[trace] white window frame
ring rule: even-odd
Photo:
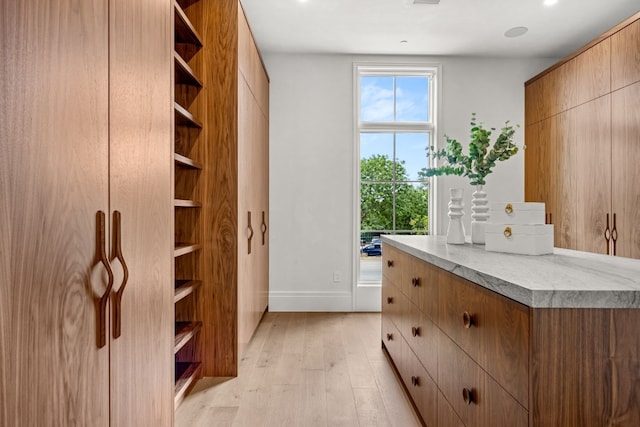
[[[360,133],[422,133],[427,132],[431,134],[430,144],[435,145],[440,136],[438,132],[439,127],[441,82],[441,64],[433,63],[377,63],[355,62],[353,66],[354,98],[354,159],[355,163],[353,184],[354,203],[353,236],[354,252],[353,265],[353,311],[380,311],[380,282],[361,282],[359,275],[360,254],[356,246],[360,240]],[[361,76],[429,76],[429,90],[430,96],[429,111],[430,119],[425,122],[368,122],[360,120],[361,105],[360,80]],[[436,210],[437,190],[430,179],[428,207],[429,225],[427,230],[430,235],[437,227],[435,215]]]

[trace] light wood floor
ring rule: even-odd
[[[280,427],[341,426],[350,427],[393,426],[404,427],[421,426],[381,348],[380,333],[380,313],[267,313],[255,334],[240,364],[238,378],[206,378],[200,381],[176,412],[176,427],[217,426]]]

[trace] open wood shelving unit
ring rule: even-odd
[[[199,53],[203,46],[202,40],[190,18],[197,16],[198,1],[190,0],[179,0],[174,2],[174,51],[173,55],[174,77],[174,94],[173,98],[174,118],[174,208],[175,234],[174,238],[175,316],[175,376],[174,407],[178,406],[190,388],[200,376],[202,352],[200,342],[200,333],[202,326],[202,305],[200,300],[202,251],[202,190],[199,177],[203,170],[203,164],[197,159],[202,158],[202,144],[200,134],[204,124],[198,119],[196,100],[203,86],[198,74],[200,68]]]

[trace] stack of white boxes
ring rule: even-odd
[[[495,203],[491,204],[489,221],[486,225],[485,234],[485,250],[490,251],[529,255],[539,255],[553,253],[554,241],[554,226],[545,224],[545,203],[530,203],[520,202],[518,203]]]

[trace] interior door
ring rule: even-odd
[[[120,235],[121,257],[115,257],[117,242],[113,241],[110,253],[115,279],[111,300],[113,317],[110,330],[111,342],[111,426],[170,426],[173,422],[173,358],[174,316],[173,255],[172,240],[174,223],[173,219],[171,121],[171,49],[173,45],[171,29],[172,1],[111,0],[110,34],[110,202],[112,223],[116,211],[120,213],[120,227],[113,227]],[[123,260],[128,270],[128,281],[123,285],[124,273]],[[122,330],[117,338],[116,330],[119,326]]]
[[[107,288],[106,269],[99,260],[98,242],[109,234],[108,220],[100,230],[97,212],[108,213],[108,96],[107,2],[95,0],[26,0],[1,2],[3,25],[0,33],[2,49],[2,77],[0,81],[0,337],[0,426],[107,426],[109,422],[108,345],[99,348],[97,344],[97,300]]]

